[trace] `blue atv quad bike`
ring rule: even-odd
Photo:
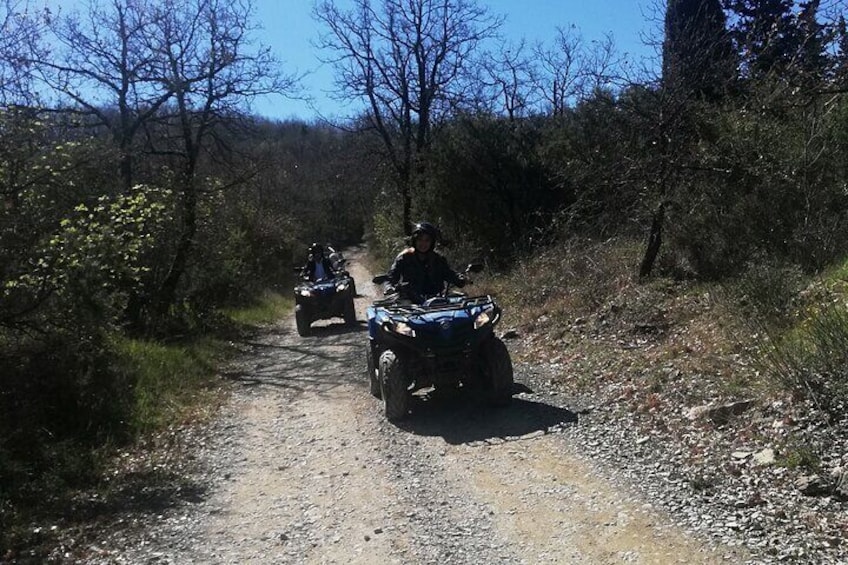
[[[506,406],[512,401],[513,369],[509,353],[505,345],[493,332],[501,317],[501,309],[491,296],[469,296],[446,288],[442,294],[417,304],[405,298],[402,286],[398,294],[374,302],[367,310],[369,338],[366,352],[371,394],[384,400],[386,419],[395,422],[408,416],[413,392],[426,388],[463,388],[482,394],[494,406]],[[388,281],[386,274],[373,278],[374,283],[380,285]],[[471,264],[465,273],[482,271],[481,265]]]
[[[316,320],[338,317],[343,318],[346,325],[355,326],[357,322],[354,300],[355,292],[354,280],[347,271],[336,272],[336,277],[315,281],[305,280],[294,288],[296,305],[295,312],[297,331],[300,336],[305,336],[309,335],[312,323]]]

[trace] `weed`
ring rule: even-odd
[[[843,277],[846,271],[845,264],[809,282],[795,267],[766,262],[750,267],[740,279],[725,287],[726,298],[738,308],[739,317],[756,342],[757,348],[756,359],[763,374],[773,381],[774,387],[802,393],[815,401],[824,409],[841,406],[848,398],[848,309],[845,302],[846,291]]]
[[[812,472],[819,472],[821,465],[821,461],[813,448],[798,442],[790,442],[781,450],[781,454],[777,460],[777,464],[788,469],[805,469]]]

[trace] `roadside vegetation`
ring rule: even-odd
[[[65,381],[79,380],[77,389],[48,387],[45,374],[34,372],[29,364],[27,376],[37,380],[17,393],[17,426],[4,439],[0,453],[0,523],[6,556],[30,556],[40,561],[52,549],[50,524],[63,523],[65,528],[85,528],[85,521],[110,512],[109,504],[132,503],[132,493],[122,493],[123,489],[175,488],[181,442],[173,436],[208,420],[227,397],[227,383],[221,376],[221,369],[239,350],[239,344],[263,325],[274,323],[291,312],[293,299],[268,291],[247,306],[221,309],[215,327],[187,336],[175,336],[167,340],[128,336],[114,331],[106,337],[98,359],[86,366],[87,373],[66,373]],[[71,357],[70,352],[57,352],[63,361]],[[72,414],[85,421],[72,421]]]
[[[634,417],[750,398],[809,402],[834,422],[844,417],[848,388],[848,191],[848,35],[840,2],[667,1],[661,19],[662,68],[650,73],[619,55],[612,40],[589,41],[562,21],[547,44],[507,45],[497,40],[502,19],[479,2],[412,2],[423,9],[382,17],[396,2],[355,0],[348,14],[330,0],[317,3],[314,15],[326,30],[319,43],[326,59],[337,64],[339,95],[368,109],[337,124],[270,121],[249,113],[249,100],[271,93],[297,95],[297,81],[260,45],[249,42],[255,23],[250,3],[95,3],[75,17],[34,12],[26,0],[0,0],[0,388],[0,551],[13,556],[45,541],[37,519],[66,514],[75,495],[100,485],[116,455],[213,413],[226,390],[216,373],[244,332],[289,313],[293,266],[303,264],[309,243],[368,244],[380,272],[403,246],[414,219],[427,219],[441,226],[444,250],[455,265],[478,259],[489,268],[478,289],[499,294],[521,341],[520,360],[561,364],[563,379],[582,392],[606,390]],[[815,467],[822,447],[801,438],[780,455],[786,466]],[[122,46],[129,58],[109,57]]]
[[[601,374],[610,379],[641,372],[653,379],[679,380],[685,390],[678,390],[678,407],[757,397],[766,402],[770,396],[790,395],[809,399],[838,419],[846,402],[844,348],[848,325],[845,315],[845,281],[838,266],[816,274],[804,274],[796,268],[771,264],[755,264],[738,276],[719,281],[682,280],[662,274],[642,282],[632,269],[622,268],[639,255],[639,248],[630,241],[610,240],[592,245],[584,242],[569,253],[567,249],[549,250],[522,262],[521,266],[478,285],[477,291],[496,293],[508,307],[507,323],[525,342],[524,361],[563,363],[563,377],[578,393],[591,394]],[[642,387],[637,393],[646,397],[662,385],[659,381]],[[681,376],[697,375],[697,383]]]

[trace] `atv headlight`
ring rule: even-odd
[[[396,322],[393,328],[393,331],[398,334],[408,337],[415,337],[415,330],[408,324],[404,322]]]
[[[337,283],[336,290],[338,292],[342,292],[348,289],[349,283],[347,282],[343,282],[338,284]]]
[[[474,325],[474,330],[479,329],[489,323],[490,323],[491,319],[490,312],[488,311],[483,311],[475,318]]]
[[[310,297],[312,294],[310,290],[308,289],[301,289],[300,291],[300,295],[304,297]]]

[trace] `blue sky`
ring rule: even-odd
[[[657,26],[655,19],[657,0],[478,0],[481,5],[490,7],[491,12],[507,16],[501,32],[510,39],[517,40],[523,37],[532,43],[538,41],[552,43],[557,26],[568,27],[573,24],[581,33],[585,41],[603,38],[604,34],[611,34],[619,51],[629,53],[636,59],[653,56],[653,49],[644,44],[643,39],[647,34],[655,33]],[[332,69],[320,66],[319,55],[310,43],[317,38],[322,29],[311,19],[312,0],[254,0],[260,25],[265,28],[259,38],[272,49],[288,71],[311,72],[303,81],[305,90],[315,97],[315,106],[320,113],[329,117],[345,114],[345,109],[325,94],[332,86]],[[253,111],[267,117],[279,119],[292,118],[311,119],[316,117],[316,112],[305,102],[274,97],[256,101]]]

